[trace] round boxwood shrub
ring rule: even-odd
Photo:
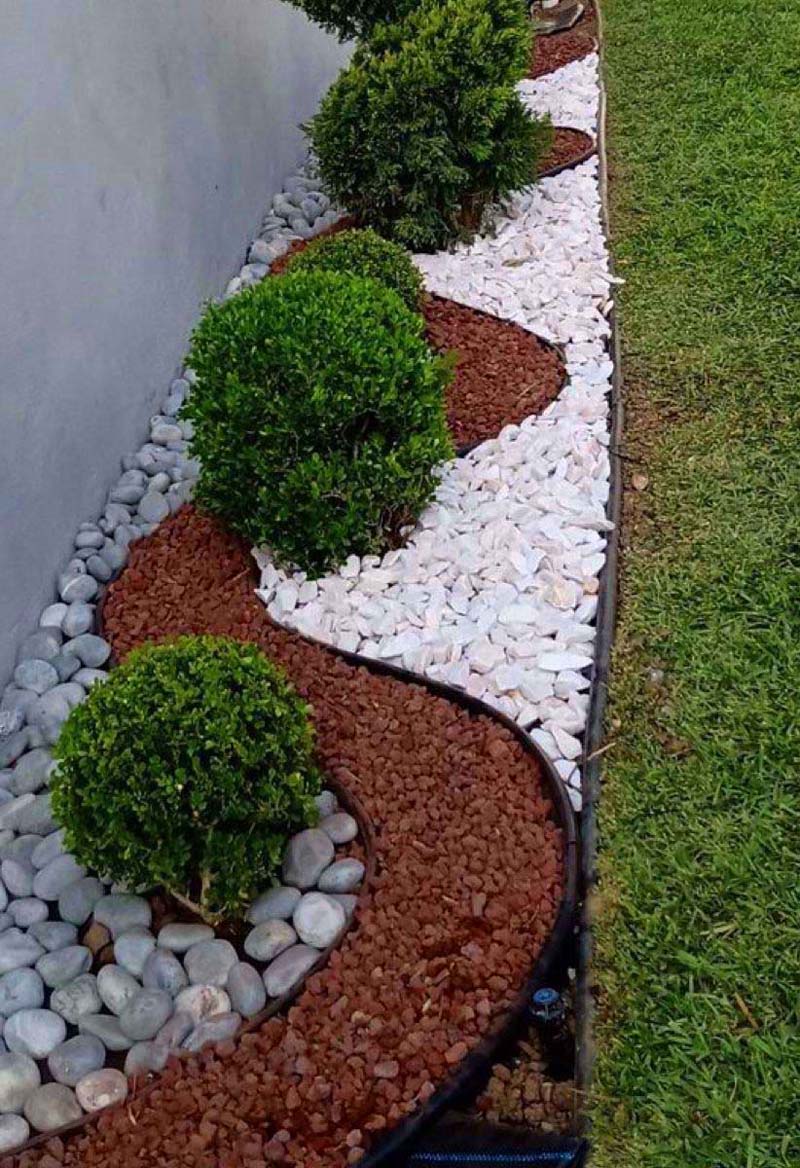
[[[434,355],[424,340],[422,318],[405,307],[397,294],[373,280],[324,270],[274,278],[208,309],[193,336],[190,360],[198,379],[184,412],[194,423],[192,450],[202,463],[195,499],[254,544],[267,545],[278,559],[318,574],[354,554],[381,552],[401,525],[414,519],[436,488],[435,466],[453,454],[444,414],[443,391],[451,375],[449,363]]]
[[[84,866],[134,887],[162,885],[196,904],[207,914],[237,915],[257,891],[267,888],[278,867],[288,836],[315,820],[313,796],[321,788],[307,708],[282,673],[256,646],[204,635],[136,649],[70,713],[56,747],[58,765],[51,785],[54,814],[66,830],[66,845]]]
[[[419,0],[290,0],[294,5],[300,8],[313,20],[329,31],[336,34],[343,40],[367,36],[375,25],[381,22],[395,21],[412,9]]]
[[[285,273],[315,270],[337,271],[375,279],[394,290],[409,308],[415,311],[419,309],[423,291],[422,278],[406,250],[399,245],[383,238],[370,228],[346,230],[312,240],[307,247],[291,256],[284,269]]]
[[[467,237],[479,227],[486,206],[534,180],[538,159],[551,142],[550,124],[532,119],[522,105],[514,85],[524,75],[530,54],[531,26],[523,0],[426,0],[396,25],[378,25],[328,92],[308,128],[323,179],[337,201],[364,222],[413,250],[434,250],[459,237]]]

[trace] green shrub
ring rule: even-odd
[[[192,449],[202,464],[195,498],[252,543],[268,545],[279,559],[317,574],[344,560],[349,553],[381,552],[397,526],[414,518],[434,493],[436,465],[453,454],[444,414],[443,390],[450,377],[449,363],[432,354],[424,339],[422,318],[405,307],[397,294],[372,280],[319,270],[274,278],[208,309],[194,335],[190,359],[199,379],[183,412],[195,423]]]
[[[361,44],[322,102],[308,129],[324,181],[336,199],[362,221],[413,250],[432,250],[477,229],[486,206],[535,179],[537,160],[550,143],[550,124],[534,120],[525,112],[514,86],[525,73],[530,51],[531,27],[523,0],[426,0],[398,24],[377,27],[370,40]]]
[[[294,5],[302,9],[310,18],[337,35],[343,40],[368,36],[375,25],[381,22],[392,22],[398,20],[414,7],[420,0],[290,0]]]
[[[397,244],[384,239],[370,228],[362,230],[348,230],[314,239],[305,249],[294,254],[287,263],[285,272],[317,270],[335,271],[372,278],[393,289],[411,310],[419,310],[423,289],[422,278],[406,250]]]
[[[200,904],[205,912],[237,914],[258,890],[266,888],[278,867],[288,835],[314,821],[313,796],[321,787],[313,753],[313,734],[306,707],[282,673],[254,646],[214,637],[187,637],[136,650],[68,716],[57,745],[58,768],[52,782],[53,811],[66,830],[67,846],[85,866],[135,887],[161,885]]]

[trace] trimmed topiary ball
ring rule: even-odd
[[[523,0],[426,0],[396,24],[376,26],[371,39],[361,44],[322,102],[318,114],[310,121],[309,132],[325,184],[337,201],[365,223],[413,250],[431,251],[478,229],[485,208],[505,195],[534,181],[538,160],[551,142],[550,124],[534,120],[524,109],[514,86],[525,74],[530,52],[532,28]]]
[[[401,526],[412,520],[432,496],[437,482],[433,468],[452,455],[442,393],[451,376],[451,363],[432,354],[424,339],[422,318],[405,307],[397,294],[373,280],[324,270],[274,278],[208,309],[193,337],[190,360],[198,379],[183,413],[195,424],[192,451],[202,463],[195,499],[254,544],[269,546],[278,559],[317,574],[341,562],[350,554],[382,552]]]
[[[187,637],[134,650],[103,684],[95,685],[66,720],[55,751],[59,763],[51,785],[54,814],[66,830],[66,845],[85,866],[133,887],[162,885],[198,905],[205,914],[237,915],[257,891],[266,889],[277,870],[289,835],[315,821],[313,797],[321,787],[314,755],[314,737],[306,706],[282,673],[256,646],[210,637]]]
[[[285,273],[315,270],[335,271],[375,279],[395,291],[409,308],[415,311],[419,309],[423,291],[422,278],[407,251],[399,245],[383,238],[370,228],[361,230],[352,229],[321,237],[310,242],[307,247],[291,256],[284,269]]]
[[[368,36],[375,25],[381,22],[390,22],[398,20],[413,8],[420,0],[291,0],[295,7],[302,9],[310,18],[344,40]]]

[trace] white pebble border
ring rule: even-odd
[[[416,257],[429,290],[509,320],[564,346],[569,377],[559,397],[544,410],[442,468],[440,487],[402,549],[377,557],[350,557],[337,573],[314,581],[276,569],[265,550],[254,552],[261,571],[259,595],[276,621],[344,649],[395,664],[465,690],[515,719],[545,751],[566,783],[575,809],[581,809],[580,757],[588,710],[599,576],[605,562],[609,484],[609,393],[613,366],[608,351],[611,274],[601,222],[597,159],[592,159],[514,196],[492,233],[452,252]],[[526,104],[560,124],[596,132],[600,94],[596,54],[541,79],[522,83]]]

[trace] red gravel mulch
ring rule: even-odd
[[[362,904],[358,922],[322,971],[311,976],[288,1014],[195,1059],[170,1065],[145,1096],[107,1112],[73,1137],[22,1153],[16,1162],[30,1168],[144,1168],[264,1168],[275,1163],[303,1168],[332,1168],[356,1162],[377,1136],[419,1108],[508,1007],[524,982],[556,919],[564,878],[564,842],[536,762],[496,719],[475,716],[424,689],[349,665],[327,650],[273,624],[253,592],[250,556],[241,542],[189,506],[132,550],[129,567],[110,589],[104,610],[105,633],[119,656],[147,638],[207,631],[255,642],[283,666],[312,707],[322,765],[358,797],[375,828],[378,871],[372,900]]]
[[[587,3],[585,13],[573,28],[562,32],[549,35],[539,35],[535,37],[530,70],[528,76],[534,78],[545,75],[572,62],[583,58],[596,50],[598,29],[596,16],[593,4]]]
[[[546,155],[541,159],[539,167],[539,177],[546,177],[576,165],[585,160],[595,152],[596,146],[592,136],[580,130],[569,127],[555,127],[552,146]]]
[[[565,368],[558,350],[519,326],[444,298],[433,296],[426,300],[424,311],[427,339],[438,352],[452,350],[457,353],[455,377],[446,394],[447,420],[457,449],[496,436],[506,424],[519,423],[529,416],[540,413],[558,394],[564,383]]]

